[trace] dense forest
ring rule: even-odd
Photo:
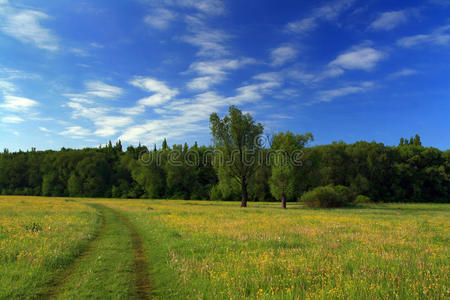
[[[336,141],[328,145],[308,146],[313,139],[312,134],[280,133],[266,139],[271,143],[258,145],[254,140],[263,133],[262,125],[254,122],[251,116],[231,106],[229,115],[222,119],[215,114],[211,115],[211,127],[214,142],[212,146],[184,145],[169,146],[165,139],[161,147],[131,146],[124,150],[119,140],[114,146],[111,142],[105,147],[80,149],[62,149],[58,151],[22,151],[11,153],[6,149],[0,155],[0,193],[6,195],[27,195],[93,197],[233,200],[266,201],[282,200],[295,201],[305,192],[314,188],[331,184],[346,186],[357,194],[364,195],[376,202],[450,202],[450,150],[444,151],[435,148],[422,146],[419,135],[408,139],[401,138],[398,146],[387,146],[382,143],[361,141],[351,144]],[[301,161],[295,164],[280,164],[276,162],[296,150],[301,150]],[[222,155],[221,160],[229,158],[234,149],[240,156],[232,165],[218,162],[218,152]],[[242,164],[242,158],[249,153],[258,157],[258,163]]]

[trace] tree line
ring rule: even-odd
[[[270,137],[264,136],[264,127],[232,105],[227,116],[220,118],[216,113],[210,116],[210,125],[214,145],[204,146],[186,144],[169,146],[165,139],[161,147],[130,146],[123,150],[121,142],[97,148],[49,150],[45,151],[30,150],[11,153],[6,149],[0,155],[0,193],[6,195],[136,198],[151,198],[241,201],[241,206],[247,206],[247,201],[281,201],[286,208],[286,202],[298,200],[305,192],[328,185],[348,187],[353,193],[366,196],[375,202],[450,202],[450,150],[442,151],[435,148],[422,146],[419,136],[401,139],[398,146],[387,146],[382,143],[360,141],[352,144],[337,142],[328,145],[310,146],[313,134],[295,134],[291,132],[281,132]]]

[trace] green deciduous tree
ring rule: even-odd
[[[260,123],[256,123],[250,114],[245,114],[234,106],[229,107],[229,116],[225,116],[222,120],[216,113],[211,114],[210,119],[210,125],[214,143],[216,150],[215,164],[217,168],[222,169],[238,181],[241,187],[241,207],[246,207],[248,199],[248,185],[250,177],[254,174],[257,164],[256,162],[261,146],[257,141],[257,137],[263,133],[263,127]]]
[[[287,198],[293,198],[295,191],[296,178],[295,173],[297,168],[301,165],[302,161],[300,161],[302,154],[302,150],[308,142],[313,140],[312,134],[308,133],[304,135],[296,134],[295,136],[292,132],[288,131],[285,133],[281,132],[273,137],[271,148],[272,152],[271,157],[272,174],[269,181],[271,193],[278,200],[282,202],[282,208],[286,208]]]

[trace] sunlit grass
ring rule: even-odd
[[[449,247],[450,209],[448,205],[421,204],[411,205],[400,204],[378,205],[372,208],[328,210],[299,209],[298,204],[291,204],[295,209],[285,211],[278,208],[278,204],[253,204],[247,209],[240,209],[236,203],[223,203],[170,201],[122,201],[109,204],[126,211],[144,236],[153,268],[153,277],[159,297],[196,298],[322,298],[407,298],[449,298]]]
[[[59,270],[63,268],[78,255],[81,248],[91,238],[97,222],[95,210],[81,203],[62,199],[27,197],[14,197],[0,196],[0,298],[5,299],[19,297],[33,297],[43,289]]]
[[[20,197],[0,197],[0,298],[35,297],[57,273],[73,260],[98,226],[98,214],[88,203],[99,202],[124,213],[136,227],[144,241],[149,260],[152,292],[155,298],[198,299],[303,299],[346,299],[350,298],[365,299],[427,298],[442,299],[450,297],[449,277],[450,269],[450,206],[443,204],[384,204],[354,209],[308,209],[291,202],[288,210],[278,209],[279,203],[251,203],[248,209],[240,209],[238,203],[222,202],[147,200],[68,199]],[[93,294],[88,290],[96,287],[98,295],[108,293],[119,298],[126,298],[129,292],[123,288],[131,278],[129,232],[111,216],[105,233],[98,241],[90,256],[71,274],[71,278],[62,288],[61,297],[83,298]],[[106,287],[122,291],[122,293],[112,293]],[[118,278],[110,276],[112,271]]]

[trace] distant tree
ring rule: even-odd
[[[250,177],[254,174],[256,167],[256,159],[262,146],[255,142],[258,136],[263,133],[263,127],[260,123],[256,123],[250,114],[243,114],[242,111],[232,105],[229,109],[229,116],[225,116],[222,120],[216,113],[211,114],[210,119],[210,124],[213,140],[215,146],[225,163],[217,163],[216,167],[223,170],[238,181],[241,187],[241,207],[246,207],[248,199],[248,184]]]
[[[271,148],[273,152],[271,164],[272,168],[272,174],[269,182],[272,195],[282,203],[282,208],[286,208],[287,198],[293,198],[295,187],[295,179],[296,163],[294,160],[294,155],[299,154],[308,142],[313,140],[312,134],[308,133],[304,135],[296,134],[295,136],[292,132],[288,131],[285,133],[281,132],[273,137]]]
[[[417,133],[414,138],[413,143],[415,146],[422,146],[421,140],[419,135]]]
[[[162,150],[168,150],[169,148],[166,138],[164,138],[162,145]]]

